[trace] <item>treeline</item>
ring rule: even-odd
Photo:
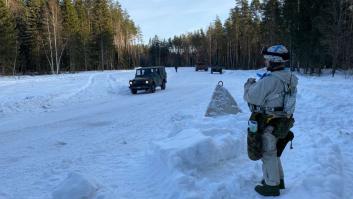
[[[130,18],[127,12],[123,10],[117,1],[105,0],[0,0],[0,74],[7,74],[50,73],[55,74],[65,71],[100,70],[128,68],[139,64],[141,47],[136,43],[140,42],[141,34],[139,29]]]
[[[232,69],[252,69],[261,66],[262,62],[260,52],[263,47],[280,43],[286,45],[289,49],[292,57],[290,66],[303,69],[307,73],[321,73],[322,68],[331,68],[334,74],[337,69],[352,70],[353,66],[353,0],[266,0],[262,1],[258,0],[236,0],[236,5],[230,12],[228,19],[223,24],[218,17],[206,30],[200,30],[171,38],[167,40],[162,40],[157,37],[151,39],[148,51],[144,55],[143,63],[153,65],[193,65],[198,62],[203,62],[213,65],[220,65]]]
[[[330,68],[334,74],[337,69],[353,71],[353,0],[251,0],[236,0],[234,8],[230,10],[229,17],[223,22],[217,17],[207,29],[185,34],[164,40],[157,37],[151,38],[148,45],[141,45],[142,33],[130,18],[127,12],[122,9],[118,1],[108,0],[0,0],[0,74],[56,73],[68,71],[123,69],[141,65],[191,66],[199,62],[203,62],[210,65],[219,65],[231,69],[254,69],[262,66],[262,57],[260,53],[262,47],[280,43],[286,45],[291,53],[291,58],[290,66],[308,73],[320,73],[323,68]]]

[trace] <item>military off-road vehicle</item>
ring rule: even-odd
[[[208,71],[208,66],[203,62],[198,62],[195,67],[195,71],[204,70],[204,71]]]
[[[136,69],[135,79],[129,81],[130,89],[132,94],[137,94],[138,89],[139,90],[144,90],[153,93],[156,91],[156,87],[161,87],[162,90],[166,89],[167,78],[167,74],[165,70],[165,67],[161,67],[157,66],[159,67],[145,67]]]
[[[212,73],[217,72],[221,74],[223,73],[223,67],[219,66],[212,66],[211,69],[211,74],[214,74]]]

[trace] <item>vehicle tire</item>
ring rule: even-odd
[[[150,88],[150,93],[154,93],[156,91],[156,87],[155,84],[152,84]]]
[[[137,94],[137,90],[135,89],[131,89],[131,93],[133,94]]]
[[[167,82],[163,81],[161,87],[162,90],[165,90],[166,88],[166,83]]]
[[[211,74],[213,74],[213,71],[211,71]]]
[[[205,69],[206,73],[208,70],[209,69]]]

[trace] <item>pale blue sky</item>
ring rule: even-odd
[[[134,21],[141,29],[144,36],[144,43],[148,42],[149,38],[153,37],[157,35],[162,38],[167,38],[184,33],[193,31],[202,28],[206,28],[218,15],[223,22],[229,15],[229,10],[235,6],[235,0],[119,0],[119,1],[123,8],[127,10],[129,14]]]

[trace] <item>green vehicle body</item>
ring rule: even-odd
[[[203,62],[198,62],[195,67],[195,71],[199,71],[200,70],[204,71],[208,71],[208,66]]]
[[[221,74],[223,73],[223,67],[219,66],[212,66],[211,69],[211,74],[214,74],[212,73],[217,72]]]
[[[132,94],[137,94],[137,91],[142,90],[149,91],[147,92],[153,93],[156,91],[156,87],[160,87],[162,90],[166,89],[167,78],[167,74],[165,68],[166,67],[162,67],[158,66],[159,67],[145,67],[136,69],[135,77],[134,79],[129,81],[129,87],[131,91]]]

